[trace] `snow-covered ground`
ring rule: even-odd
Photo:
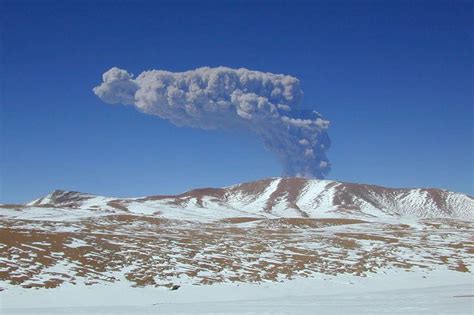
[[[474,199],[466,195],[435,189],[392,189],[369,185],[291,178],[274,178],[222,188],[204,188],[173,196],[154,196],[135,198],[114,198],[67,191],[57,191],[24,205],[0,205],[0,314],[299,314],[474,314],[473,263]],[[180,284],[178,291],[169,289]]]
[[[28,290],[17,287],[11,287],[1,293],[1,314],[239,314],[472,314],[474,310],[474,279],[472,275],[440,269],[429,272],[421,270],[410,271],[386,271],[364,277],[346,275],[330,276],[321,274],[311,278],[302,278],[281,282],[263,282],[259,284],[232,284],[228,283],[196,286],[184,286],[174,291],[168,289],[151,287],[137,288],[130,287],[126,282],[91,286],[67,284],[56,289],[46,289]]]

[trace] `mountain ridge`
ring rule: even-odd
[[[359,183],[355,182],[347,181],[334,180],[322,179],[309,179],[297,177],[268,177],[264,178],[251,181],[247,181],[226,186],[220,187],[208,186],[193,188],[184,191],[179,193],[173,194],[162,194],[145,195],[140,197],[151,197],[158,196],[156,197],[167,196],[177,196],[186,194],[196,190],[206,190],[204,189],[217,190],[224,189],[246,184],[250,184],[262,181],[280,179],[292,179],[311,180],[331,182],[336,182],[342,184],[350,184],[367,186],[369,187],[382,188],[390,190],[411,190],[415,189],[426,190],[437,190],[465,195],[471,198],[474,198],[471,194],[456,191],[445,188],[435,187],[398,187],[384,186],[380,184]],[[34,201],[54,193],[78,193],[86,195],[107,197],[119,199],[124,199],[141,198],[139,197],[120,197],[116,196],[102,195],[98,193],[86,192],[57,188],[52,191],[46,195],[32,200],[23,204],[28,204]],[[6,204],[12,204],[11,202]]]
[[[132,198],[123,198],[109,197],[74,191],[56,190],[45,196],[25,204],[26,207],[54,207],[111,210],[147,214],[155,214],[166,218],[191,219],[221,219],[225,217],[286,217],[317,218],[340,217],[358,218],[410,216],[424,218],[444,217],[449,218],[474,218],[474,198],[469,195],[436,188],[390,188],[377,185],[288,177],[277,177],[242,183],[220,188],[207,187],[194,189],[175,195],[155,195]]]

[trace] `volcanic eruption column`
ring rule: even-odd
[[[286,75],[223,67],[212,68],[206,67],[179,73],[159,70],[144,71],[134,79],[127,71],[114,67],[103,74],[103,83],[93,89],[94,93],[106,103],[132,105],[145,114],[155,115],[170,121],[175,125],[206,129],[235,129],[246,128],[260,137],[265,147],[276,155],[283,164],[283,176],[295,176],[311,178],[323,178],[330,171],[330,165],[326,156],[326,150],[331,146],[327,131],[330,122],[323,119],[319,112],[297,109],[303,94],[297,78]]]

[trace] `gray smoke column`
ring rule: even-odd
[[[283,175],[316,178],[323,178],[331,168],[325,153],[331,144],[326,131],[330,123],[321,117],[319,113],[312,111],[303,111],[298,109],[302,94],[298,79],[292,76],[252,71],[243,68],[235,69],[224,67],[211,68],[205,67],[190,71],[175,73],[167,71],[155,70],[143,72],[134,79],[127,71],[114,67],[103,74],[103,83],[93,89],[94,93],[106,103],[132,105],[145,114],[155,115],[170,121],[175,125],[206,129],[236,129],[243,128],[251,131],[260,137],[265,147],[276,155],[284,166]]]

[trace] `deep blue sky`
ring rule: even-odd
[[[157,117],[142,114],[129,107],[103,104],[91,91],[100,82],[102,73],[114,65],[137,74],[148,69],[182,71],[202,66],[246,67],[250,69],[294,75],[300,79],[304,93],[303,107],[316,108],[332,123],[329,133],[333,144],[328,154],[333,166],[329,179],[403,187],[440,187],[473,194],[473,1],[290,1],[216,2],[76,1],[47,2],[1,1],[1,175],[1,202],[24,202],[45,194],[54,189],[67,189],[117,196],[133,196],[163,193],[177,193],[194,187],[227,185],[281,174],[281,169],[275,157],[251,135],[177,127]]]

